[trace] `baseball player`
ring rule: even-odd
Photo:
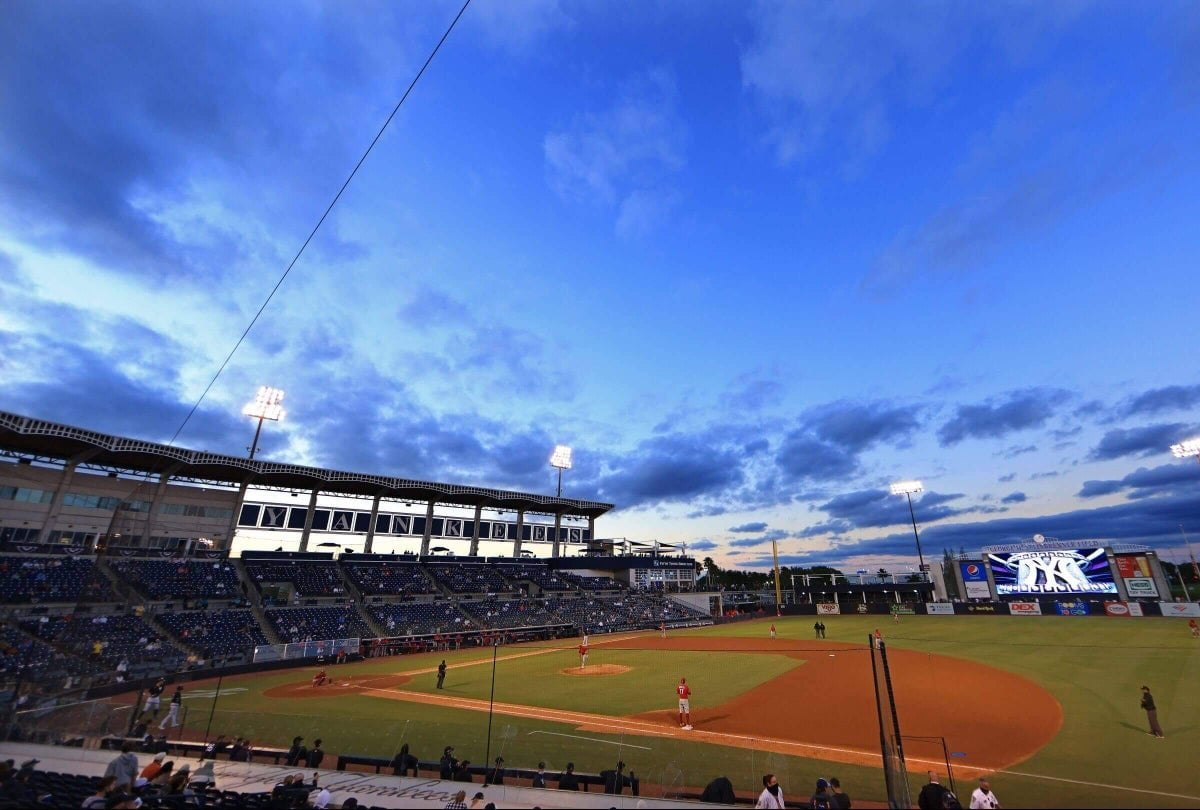
[[[580,669],[584,668],[586,665],[589,648],[586,640],[578,646],[578,651],[580,658]]]
[[[179,713],[181,705],[182,695],[182,686],[176,686],[168,707],[168,713],[164,717],[159,726],[160,730],[165,729],[168,723],[174,728],[179,726]]]
[[[677,691],[679,707],[679,721],[680,727],[684,730],[692,730],[693,727],[690,720],[690,698],[691,690],[686,682],[686,678],[681,678],[680,682],[677,686]]]
[[[149,712],[152,719],[157,716],[160,706],[161,695],[165,688],[166,682],[164,678],[159,678],[147,691],[147,697],[144,711]]]
[[[325,685],[327,681],[327,674],[323,668],[312,677],[312,686],[317,687]]]

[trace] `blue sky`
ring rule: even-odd
[[[1200,167],[1200,11],[1194,3],[590,3],[549,0],[476,0],[179,440],[184,446],[243,453],[253,428],[238,410],[262,382],[287,389],[288,420],[265,431],[263,456],[362,471],[546,492],[555,486],[547,455],[558,441],[577,449],[563,494],[617,503],[600,535],[682,543],[725,564],[762,567],[776,538],[786,563],[914,563],[906,503],[885,494],[889,480],[919,477],[927,489],[915,502],[926,550],[1018,540],[1032,535],[1178,546],[1180,523],[1200,538],[1200,465],[1176,462],[1166,446],[1199,433]],[[457,4],[16,3],[0,27],[0,408],[160,442],[169,439],[453,16]]]

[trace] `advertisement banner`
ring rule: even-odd
[[[1133,617],[1141,617],[1144,615],[1143,611],[1143,607],[1141,603],[1134,602],[1128,604],[1129,615]]]
[[[1089,608],[1087,602],[1056,602],[1056,609],[1059,615],[1066,616],[1070,616],[1075,615],[1080,616],[1089,615]]]
[[[1151,578],[1125,578],[1124,583],[1130,598],[1148,597],[1155,598],[1159,596],[1155,581]]]
[[[835,603],[819,603],[817,606],[817,612],[821,615],[836,615],[840,614],[840,605]]]
[[[1194,617],[1200,617],[1200,604],[1188,602],[1181,603],[1173,602],[1159,602],[1160,609],[1163,616]]]
[[[1009,614],[1009,606],[1004,603],[996,603],[960,603],[955,605],[955,611],[958,614],[977,615],[1005,615]]]
[[[928,615],[954,615],[954,605],[949,603],[926,603],[926,611]]]
[[[1130,616],[1130,612],[1128,604],[1122,601],[1106,601],[1104,604],[1105,610],[1105,614],[1109,616],[1120,617],[1126,617]]]
[[[1010,602],[1008,605],[1010,614],[1015,615],[1042,615],[1040,604],[1036,602]]]
[[[1152,573],[1149,563],[1145,555],[1116,555],[1115,559],[1118,570],[1122,579],[1151,577]]]
[[[1103,548],[1093,548],[1053,550],[1041,548],[1029,551],[987,554],[998,594],[1002,596],[1019,595],[1052,595],[1117,594],[1118,590]]]
[[[992,599],[988,582],[986,568],[982,562],[959,562],[960,570],[966,591],[965,596],[969,599]]]

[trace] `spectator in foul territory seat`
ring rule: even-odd
[[[139,772],[137,756],[133,752],[133,743],[125,742],[121,748],[121,753],[108,764],[104,776],[114,776],[117,789],[132,791]]]
[[[566,768],[559,777],[558,785],[557,789],[579,791],[579,782],[578,777],[574,772],[575,767],[573,762],[568,762]]]
[[[833,776],[829,781],[830,788],[832,795],[834,807],[838,810],[850,810],[851,806],[851,799],[841,788],[840,780]]]

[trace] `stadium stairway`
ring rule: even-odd
[[[384,628],[375,622],[365,607],[363,595],[360,590],[348,575],[341,565],[337,565],[336,570],[347,595],[351,598],[357,614],[371,629],[376,638],[385,636]]]
[[[103,555],[98,555],[95,559],[95,568],[109,583],[115,595],[127,606],[131,605],[136,601],[141,601],[141,597],[133,586],[123,581],[112,569]]]
[[[488,786],[431,779],[379,775],[364,772],[317,769],[320,785],[331,790],[331,807],[337,807],[353,796],[362,808],[444,808],[458,790],[466,790],[468,802],[476,792],[483,792],[486,799],[501,808],[524,807],[565,808],[636,808],[640,804],[663,808],[696,808],[697,802],[659,799],[645,800],[626,794],[617,796],[594,792],[579,792],[509,786]],[[101,776],[117,751],[5,742],[0,744],[0,760],[12,759],[17,766],[30,760],[37,760],[36,770],[49,773]],[[269,792],[287,775],[300,773],[310,782],[315,769],[214,760],[215,783],[219,790],[250,794]],[[186,761],[195,773],[198,763],[185,756],[171,755],[177,767]],[[151,761],[152,754],[138,753],[139,769]],[[707,804],[708,807],[732,806]]]
[[[259,604],[252,603],[250,609],[258,624],[266,637],[271,644],[278,645],[284,642],[277,633],[271,623],[266,616],[264,608]]]

